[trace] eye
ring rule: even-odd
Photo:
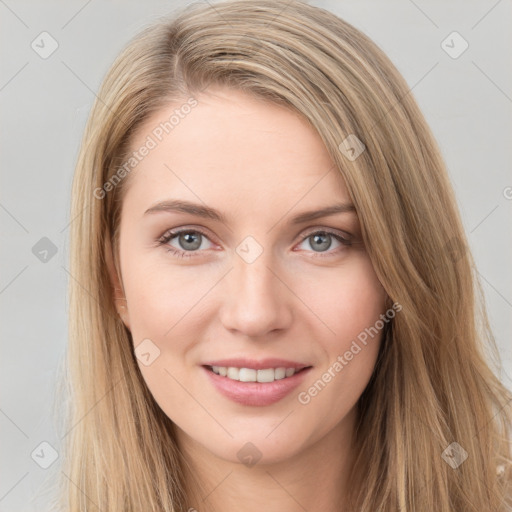
[[[204,247],[203,243],[205,240],[209,240],[206,234],[199,230],[195,229],[183,229],[179,230],[171,230],[165,233],[159,240],[159,244],[164,245],[168,251],[179,257],[190,257],[195,255],[193,253],[198,251],[201,249],[206,249],[209,247]],[[175,242],[176,245],[171,245],[171,242]]]
[[[328,230],[320,230],[311,232],[302,238],[301,244],[307,243],[312,250],[317,253],[328,253],[325,255],[332,255],[333,253],[337,253],[344,249],[345,246],[351,246],[352,242],[347,236],[347,238],[336,232]],[[335,250],[329,251],[333,244],[333,242],[339,244]],[[324,256],[324,254],[319,254],[320,258]]]

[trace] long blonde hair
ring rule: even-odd
[[[144,382],[135,359],[130,335],[117,313],[106,263],[112,259],[118,268],[118,232],[120,207],[129,177],[118,171],[129,156],[131,136],[144,120],[170,102],[186,102],[210,85],[223,85],[287,107],[303,116],[319,134],[345,182],[361,223],[364,242],[379,279],[391,300],[403,306],[385,334],[372,378],[358,403],[357,459],[352,473],[352,510],[392,512],[462,512],[503,511],[510,502],[510,393],[498,379],[499,354],[486,317],[484,298],[443,161],[432,134],[404,80],[385,54],[361,32],[331,13],[301,1],[237,0],[207,5],[198,2],[142,31],[120,54],[104,80],[86,126],[72,188],[69,308],[68,384],[70,393],[60,494],[62,511],[102,510],[110,512],[187,510],[183,463],[176,445],[173,423],[156,404]],[[366,146],[357,159],[348,158],[342,142],[352,134]],[[463,452],[468,457],[455,468],[446,461]]]

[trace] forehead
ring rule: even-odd
[[[186,98],[168,105],[151,116],[137,131],[131,143],[131,151],[136,151],[150,141],[151,148],[132,171],[126,197],[135,195],[147,204],[171,194],[197,201],[210,199],[220,207],[239,202],[239,206],[248,205],[247,201],[259,203],[261,207],[291,204],[300,200],[317,204],[320,199],[349,200],[343,180],[330,157],[320,137],[304,118],[290,109],[252,97],[241,91],[217,88],[197,96],[195,106],[184,108],[190,101]]]

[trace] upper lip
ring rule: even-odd
[[[310,365],[278,358],[270,358],[255,360],[244,358],[232,358],[228,359],[224,359],[204,362],[202,366],[211,366],[230,367],[254,369],[258,370],[260,369],[277,368],[281,367],[288,368],[294,368],[298,370],[311,366]]]

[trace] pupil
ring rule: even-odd
[[[331,239],[329,234],[325,233],[322,234],[317,234],[312,237],[315,243],[319,243],[320,244],[316,247],[322,250],[328,250],[331,244]]]

